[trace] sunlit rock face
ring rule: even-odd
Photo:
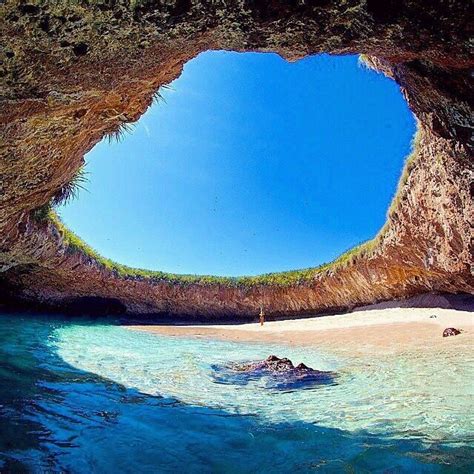
[[[112,301],[126,312],[145,315],[160,313],[201,317],[221,317],[228,314],[246,319],[256,314],[263,303],[268,314],[293,315],[346,308],[433,291],[474,293],[474,283],[471,271],[474,174],[472,149],[471,82],[469,71],[473,64],[468,41],[468,2],[462,0],[447,2],[357,0],[346,2],[311,1],[299,2],[192,2],[180,0],[166,2],[134,1],[71,2],[55,0],[38,3],[12,0],[0,6],[0,96],[1,149],[0,154],[0,292],[2,297],[63,307],[84,297]],[[384,230],[371,249],[355,256],[344,265],[335,266],[306,279],[282,286],[274,283],[247,285],[209,281],[186,283],[155,278],[120,276],[89,256],[68,246],[55,225],[33,218],[33,211],[44,205],[79,170],[85,153],[107,134],[116,131],[121,123],[137,120],[149,105],[156,89],[178,77],[185,62],[207,49],[229,49],[239,51],[275,51],[291,61],[314,53],[364,53],[369,64],[396,80],[419,122],[419,144]]]

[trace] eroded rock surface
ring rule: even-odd
[[[463,0],[446,2],[357,0],[330,2],[179,1],[159,2],[122,0],[89,2],[57,0],[29,1],[14,0],[0,4],[0,297],[62,307],[89,297],[114,302],[128,313],[150,315],[158,313],[216,318],[229,314],[246,319],[255,315],[263,303],[267,314],[294,315],[346,308],[434,291],[473,293],[472,259],[472,229],[474,217],[472,83],[470,72],[474,62],[469,45],[470,3]],[[287,285],[218,283],[206,280],[188,283],[155,277],[123,276],[70,245],[54,224],[37,218],[37,212],[69,181],[83,163],[83,157],[101,138],[143,115],[158,88],[178,77],[185,62],[207,49],[228,49],[240,51],[274,51],[291,60],[322,52],[338,54],[364,53],[368,64],[396,80],[409,105],[419,120],[419,142],[383,231],[370,249],[353,257],[347,264],[330,267],[310,277]]]

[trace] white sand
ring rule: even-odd
[[[392,309],[372,310],[303,319],[276,321],[267,321],[262,328],[258,323],[238,325],[218,325],[205,327],[217,329],[237,329],[241,331],[263,331],[273,333],[279,333],[287,331],[315,331],[330,330],[388,324],[411,323],[426,323],[436,325],[444,329],[448,327],[462,327],[466,329],[474,327],[474,313],[449,309],[429,308],[390,308]],[[436,318],[429,317],[436,314]]]
[[[212,338],[236,341],[263,342],[274,342],[293,345],[306,345],[324,347],[332,350],[355,353],[360,352],[376,352],[381,350],[399,352],[413,349],[432,350],[441,350],[448,347],[470,352],[474,346],[474,313],[450,309],[430,308],[391,308],[387,309],[368,310],[330,316],[291,320],[266,322],[262,328],[259,323],[218,325],[169,326],[128,326],[131,329],[172,336]],[[452,327],[463,330],[459,336],[442,338],[444,328]],[[436,318],[429,317],[436,314]]]

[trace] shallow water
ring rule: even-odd
[[[474,472],[473,402],[474,360],[472,355],[446,351],[441,354],[425,353],[380,356],[376,358],[336,356],[308,348],[176,338],[153,335],[98,322],[4,314],[0,319],[0,472],[181,472],[279,472],[316,470],[326,472]],[[263,358],[272,353],[304,363],[316,369],[337,372],[334,383],[298,389],[279,387],[265,379],[249,379],[246,384],[221,383],[214,367],[230,362]]]

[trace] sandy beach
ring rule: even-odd
[[[379,351],[403,352],[419,349],[440,351],[454,347],[462,351],[470,351],[474,346],[474,313],[450,309],[430,308],[392,308],[388,309],[359,311],[351,313],[292,320],[266,322],[263,327],[256,323],[233,325],[196,325],[186,326],[164,325],[142,326],[126,326],[130,329],[177,337],[193,337],[251,342],[263,342],[296,345],[318,346],[336,352],[349,352],[353,354]],[[453,327],[463,331],[460,335],[452,337],[442,337],[443,329]]]

